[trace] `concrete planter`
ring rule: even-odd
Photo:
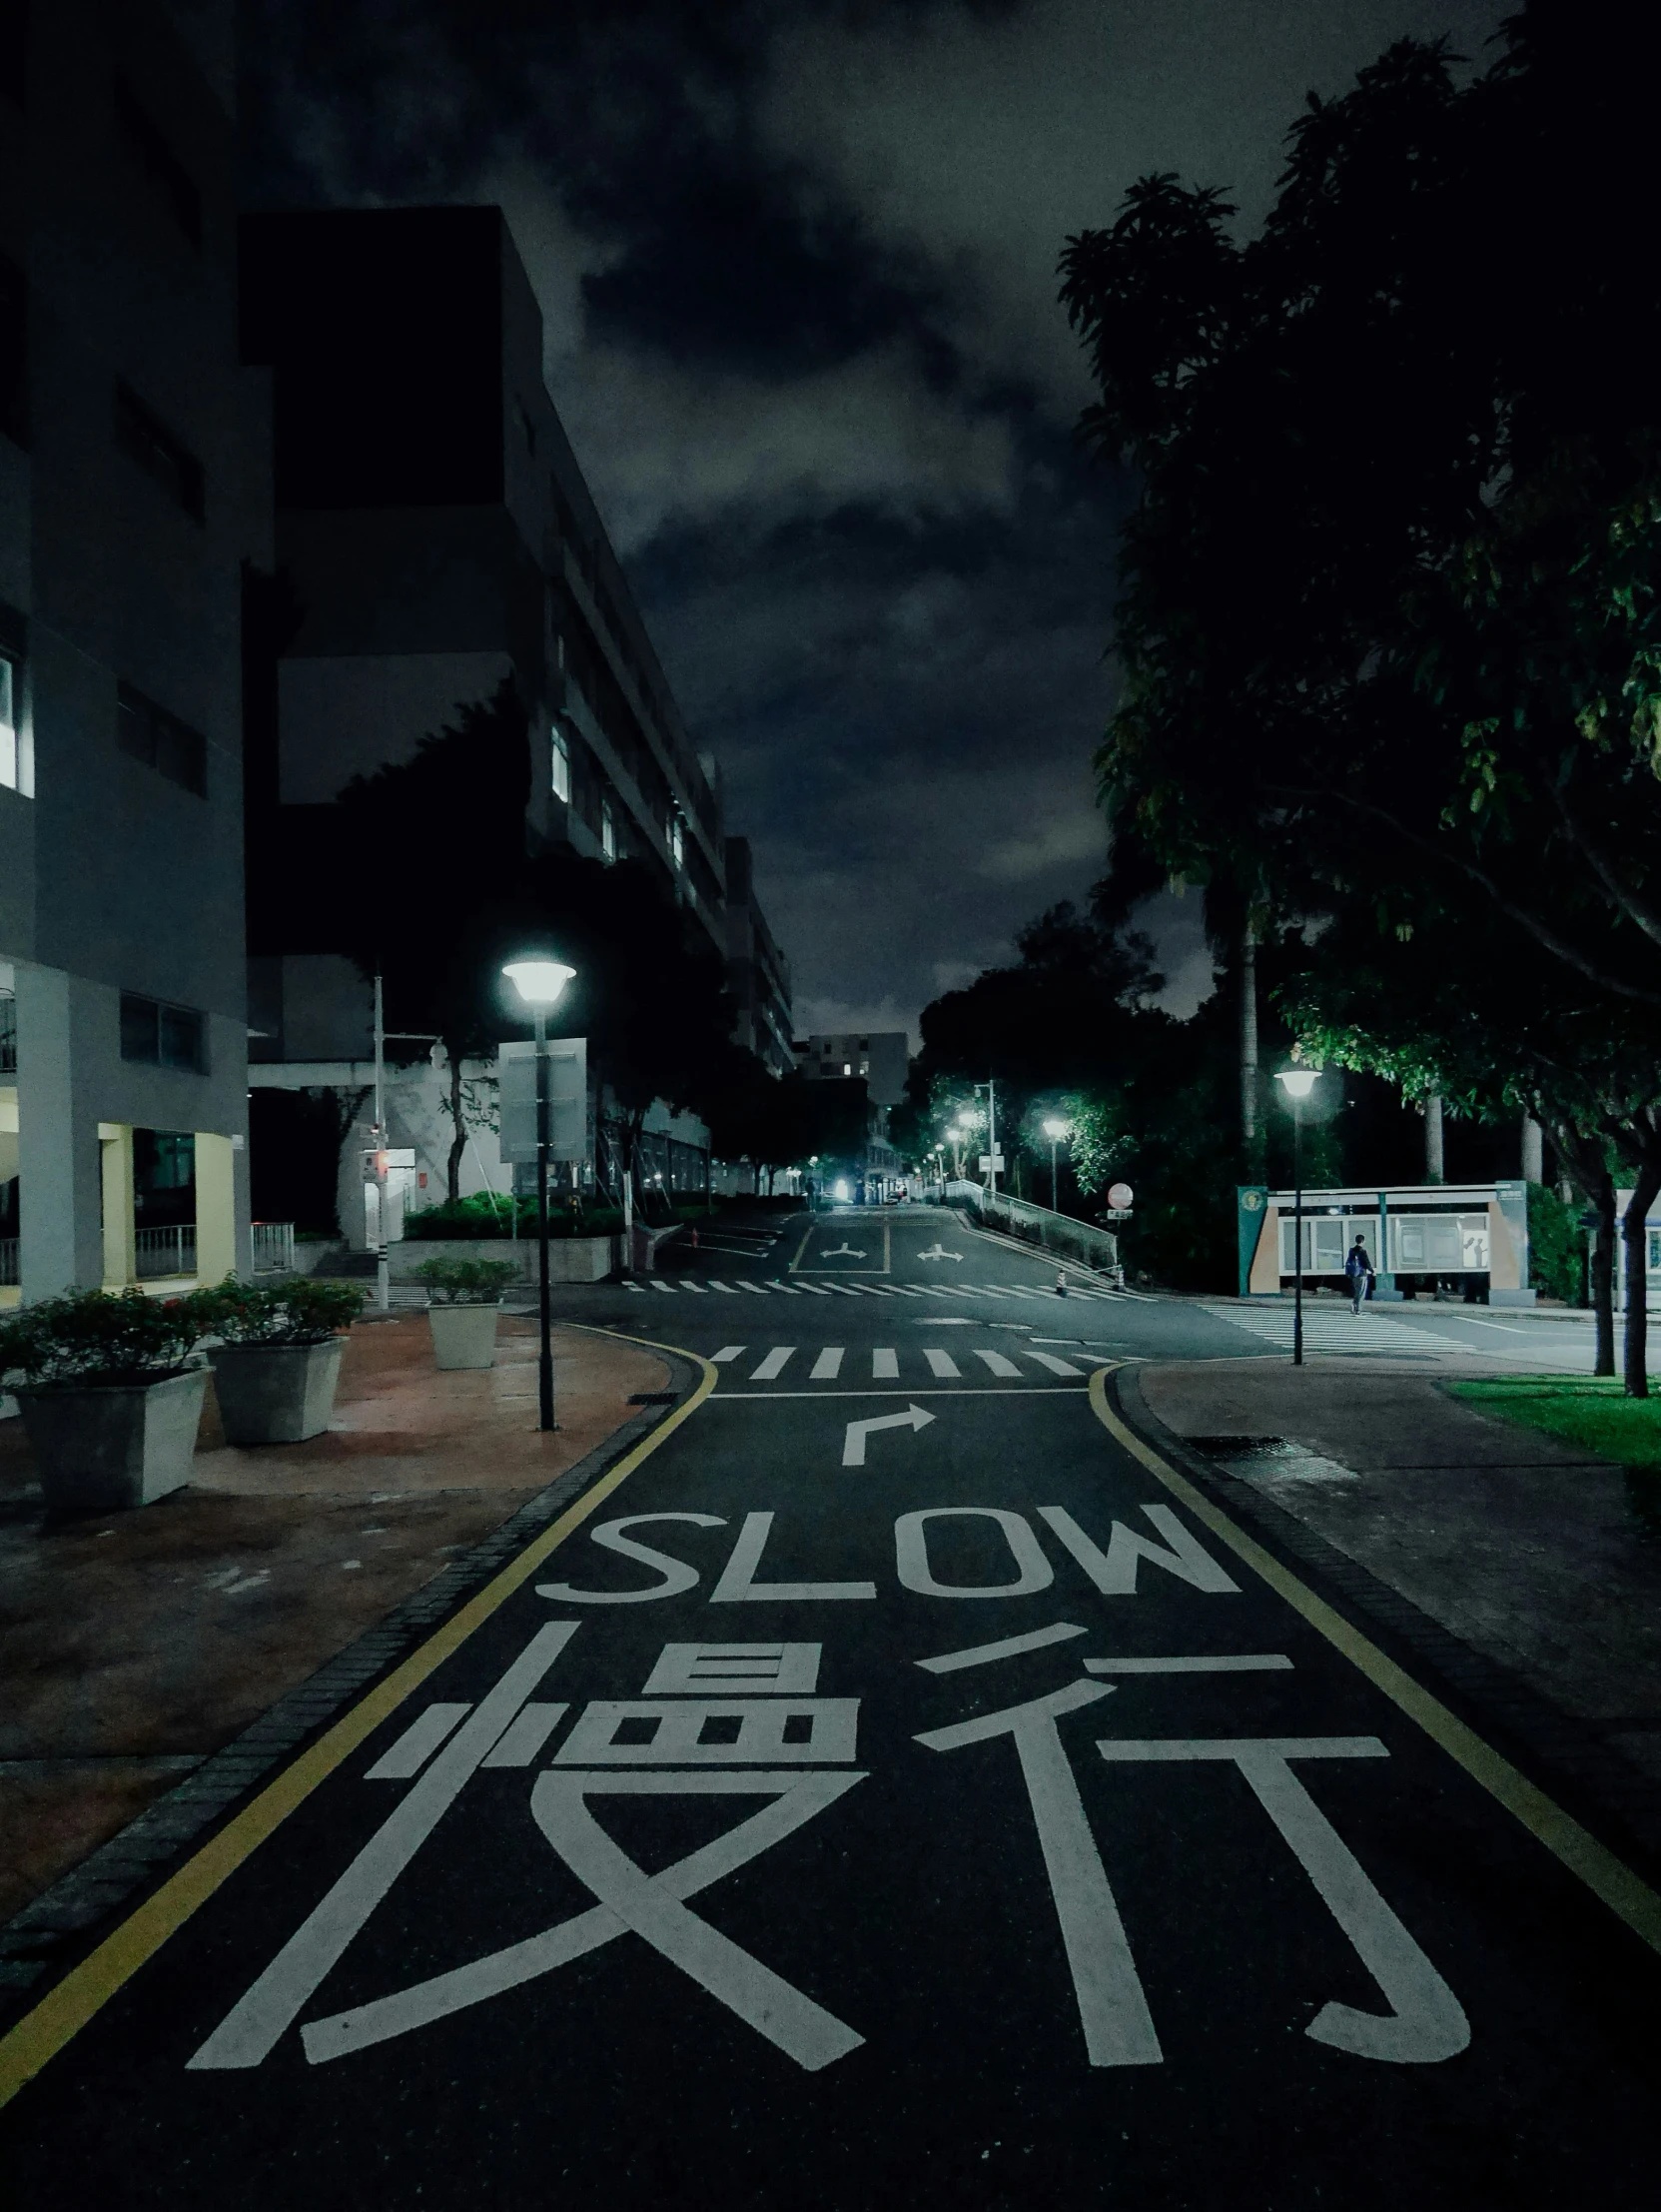
[[[442,1240],[413,1239],[390,1246],[391,1279],[398,1283],[415,1283],[416,1268],[426,1259],[471,1256],[516,1263],[519,1282],[534,1284],[537,1275],[536,1240],[532,1235],[518,1239]],[[550,1238],[550,1280],[557,1283],[602,1281],[620,1265],[621,1235]]]
[[[431,1305],[428,1315],[437,1368],[441,1371],[488,1368],[492,1367],[499,1307],[495,1304],[474,1304]]]
[[[239,1447],[303,1441],[326,1431],[332,1414],[346,1339],[338,1335],[316,1344],[220,1346],[209,1352],[226,1442]]]
[[[200,1367],[149,1385],[24,1389],[16,1392],[25,1430],[40,1470],[45,1503],[52,1512],[110,1512],[145,1506],[183,1486],[190,1478],[208,1376]]]

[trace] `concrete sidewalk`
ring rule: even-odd
[[[1661,1780],[1661,1479],[1602,1461],[1537,1432],[1493,1420],[1448,1396],[1428,1374],[1331,1357],[1310,1368],[1259,1359],[1144,1366],[1135,1378],[1147,1408],[1176,1435],[1199,1443],[1214,1463],[1289,1514],[1469,1648],[1504,1668],[1654,1783]],[[1279,1439],[1302,1452],[1249,1451],[1250,1441]]]
[[[332,1429],[303,1445],[237,1450],[225,1445],[210,1390],[192,1484],[142,1512],[46,1523],[21,1422],[0,1423],[0,1919],[17,1910],[413,1593],[420,1589],[636,1414],[629,1397],[667,1388],[669,1369],[648,1351],[582,1330],[555,1331],[556,1432],[537,1432],[534,1327],[504,1315],[492,1370],[438,1374],[423,1314],[359,1325],[351,1332]]]

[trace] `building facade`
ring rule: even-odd
[[[805,1077],[815,1080],[839,1080],[863,1076],[873,1103],[886,1108],[899,1104],[904,1095],[909,1065],[909,1040],[905,1032],[855,1034],[817,1034],[794,1041],[793,1054]]]
[[[239,367],[235,306],[233,7],[171,9],[155,0],[37,0],[8,10],[0,60],[0,1299],[168,1277],[214,1279],[248,1262],[240,602],[243,561],[265,557],[260,386]]]
[[[775,1077],[789,1073],[796,1064],[792,1042],[790,966],[770,930],[755,890],[752,852],[748,838],[730,835],[726,840],[726,939],[728,984],[738,1008],[735,1039],[756,1055]]]

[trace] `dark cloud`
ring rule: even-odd
[[[1067,233],[1109,219],[1134,176],[1158,167],[1234,188],[1246,224],[1260,218],[1305,90],[1334,91],[1395,36],[1444,34],[1474,56],[1505,10],[1461,0],[1014,0],[1006,4],[616,4],[585,11],[518,0],[396,0],[354,11],[333,0],[257,0],[251,19],[251,195],[260,203],[496,200],[505,206],[547,319],[549,381],[689,720],[722,760],[732,824],[753,835],[763,895],[795,964],[802,1026],[913,1023],[923,1001],[1009,951],[1011,931],[1042,905],[1085,888],[1105,857],[1089,759],[1112,699],[1107,644],[1115,525],[1130,488],[1078,457],[1069,430],[1089,391],[1055,296],[1055,259]],[[1208,975],[1193,900],[1154,914],[1179,998],[1191,1004]]]

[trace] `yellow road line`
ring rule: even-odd
[[[655,1350],[676,1352],[703,1370],[695,1392],[574,1503],[416,1651],[307,1749],[60,1982],[0,2040],[0,2107],[9,2101],[123,1986],[318,1786],[503,1604],[542,1564],[707,1398],[717,1382],[717,1369],[699,1355],[616,1331],[592,1331]]]
[[[1106,1381],[1113,1368],[1104,1366],[1090,1377],[1090,1400],[1097,1417],[1120,1444],[1216,1536],[1378,1688],[1654,1950],[1661,1952],[1661,1897],[1514,1766],[1284,1567],[1122,1421],[1107,1402]]]

